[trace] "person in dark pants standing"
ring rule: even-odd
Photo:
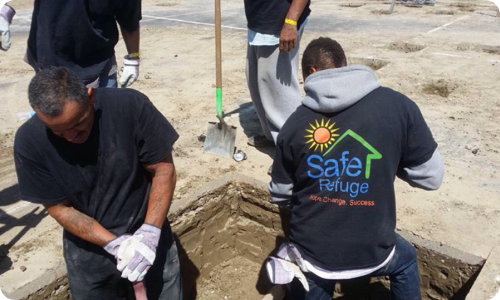
[[[43,204],[47,211],[64,229],[63,244],[70,289],[73,299],[127,299],[132,293],[132,282],[143,282],[149,299],[182,300],[182,288],[179,262],[176,244],[166,216],[171,203],[176,181],[176,174],[171,152],[178,135],[168,121],[153,105],[146,96],[132,89],[100,89],[86,88],[78,76],[65,68],[56,67],[39,70],[29,85],[29,101],[36,114],[19,128],[16,134],[14,146],[14,156],[21,198],[34,203]]]
[[[396,222],[396,209],[394,183],[396,176],[419,188],[434,190],[440,188],[444,172],[444,164],[432,135],[417,105],[404,95],[380,85],[372,69],[359,65],[348,65],[343,49],[337,42],[327,38],[319,38],[311,42],[304,52],[302,63],[306,95],[300,107],[290,117],[280,132],[272,172],[272,180],[269,186],[273,203],[289,205],[291,210],[289,240],[280,247],[277,258],[270,258],[268,271],[272,282],[284,284],[296,276],[301,280],[293,280],[291,284],[293,299],[331,299],[336,281],[371,276],[390,276],[392,300],[417,300],[421,298],[419,275],[415,248],[395,232]],[[295,266],[296,272],[290,276],[290,271]]]
[[[244,0],[245,10],[248,26],[248,36],[246,74],[249,90],[263,133],[248,138],[248,144],[257,147],[274,146],[279,132],[284,123],[300,104],[300,88],[298,80],[298,71],[300,40],[310,12],[310,0]]]
[[[138,78],[140,58],[139,49],[140,40],[141,0],[71,0],[35,0],[27,51],[25,60],[37,71],[51,67],[64,67],[74,72],[83,80],[86,85],[94,87],[117,87],[117,66],[114,48],[119,39],[118,22],[128,53],[123,59],[123,67],[121,77],[119,81],[120,86],[129,86]]]

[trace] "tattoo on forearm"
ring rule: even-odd
[[[159,191],[158,192],[154,191],[155,192],[150,195],[150,204],[149,202],[150,208],[151,206],[149,217],[152,219],[150,220],[153,224],[157,222],[161,216],[163,209],[163,205],[162,201],[163,199],[164,193]]]
[[[65,228],[74,234],[85,240],[92,242],[96,244],[103,244],[106,242],[104,238],[96,234],[95,235],[94,226],[96,221],[92,218],[74,209],[69,209],[66,215],[65,222],[67,224],[62,224]]]
[[[176,175],[175,168],[173,165],[171,156],[162,163],[146,166],[147,170],[152,173],[152,184],[148,200],[148,206],[146,218],[146,221],[155,225],[161,226],[166,217],[171,202],[176,181]]]

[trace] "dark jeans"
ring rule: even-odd
[[[410,243],[397,234],[395,247],[396,249],[393,257],[389,263],[383,268],[367,276],[369,277],[384,276],[389,276],[390,280],[390,285],[392,300],[421,300],[420,285],[420,279],[418,270],[416,249]],[[323,279],[311,273],[304,273],[310,285],[310,291],[306,292],[301,283],[295,280],[290,284],[291,294],[291,298],[295,300],[321,300],[332,299],[335,285],[335,280],[329,280]]]
[[[70,291],[73,300],[122,299],[134,299],[133,285],[126,279],[121,278],[121,274],[117,269],[115,259],[101,248],[82,241],[65,232],[64,245],[64,255],[67,267]],[[144,280],[148,299],[153,300],[159,299],[182,300],[182,286],[180,272],[180,266],[176,244],[168,222],[163,226],[155,261]]]
[[[100,78],[99,87],[104,88],[116,88],[118,87],[117,82],[117,73],[114,73],[114,74],[107,76],[106,76]]]

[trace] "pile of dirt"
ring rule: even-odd
[[[459,51],[472,51],[481,52],[482,50],[482,49],[481,45],[476,44],[472,43],[461,43],[456,46],[456,49]]]
[[[388,15],[390,14],[388,10],[386,9],[383,9],[379,10],[374,10],[370,11],[373,13],[371,14],[380,15]]]
[[[457,88],[457,85],[453,83],[443,79],[439,79],[439,80],[432,81],[428,83],[423,86],[423,92],[427,94],[434,95],[438,95],[445,98],[448,98],[453,91]]]
[[[392,43],[389,45],[389,49],[401,52],[408,53],[417,52],[422,50],[426,48],[426,46],[424,45],[417,44],[400,41],[399,41]]]
[[[67,300],[71,299],[69,290],[69,286],[67,277],[63,277],[55,281],[49,285],[45,287],[23,299],[24,300]]]
[[[381,59],[369,58],[352,57],[348,59],[350,64],[359,64],[367,66],[371,68],[375,71],[379,70],[388,65],[390,62],[386,60]]]
[[[236,257],[220,264],[211,271],[208,279],[203,280],[198,287],[199,291],[197,299],[202,300],[239,299],[259,299],[263,297],[257,292],[255,284],[255,274],[259,274],[261,267],[259,264],[242,257]]]
[[[486,53],[500,55],[500,46],[490,45],[481,44],[469,43],[461,43],[456,46],[457,51],[469,51],[484,52]]]
[[[365,3],[348,3],[344,4],[341,4],[338,6],[342,7],[355,8],[361,7],[365,5]]]
[[[479,7],[474,4],[470,3],[452,3],[448,5],[452,7],[457,7],[460,11],[465,12],[475,12],[478,8]]]
[[[428,14],[445,15],[455,15],[457,12],[453,10],[431,10],[433,11],[429,11]]]

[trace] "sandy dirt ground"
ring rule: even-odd
[[[491,2],[484,0],[467,1],[437,0],[436,6],[411,9],[397,5],[392,15],[385,15],[389,2],[370,0],[353,2],[345,0],[315,0],[311,7],[313,11],[303,36],[302,51],[309,41],[320,36],[327,36],[338,40],[344,48],[351,63],[364,63],[374,67],[382,84],[405,94],[418,103],[439,145],[439,150],[445,158],[446,174],[442,188],[435,192],[418,191],[397,180],[398,226],[425,238],[486,258],[492,247],[500,243],[500,145],[498,120],[500,116],[500,21]],[[228,172],[236,171],[268,182],[267,171],[272,162],[273,149],[256,149],[245,144],[248,137],[259,132],[259,124],[248,93],[245,76],[246,34],[242,0],[223,0],[223,78],[224,105],[228,123],[238,126],[236,146],[247,153],[248,159],[240,162],[204,154],[199,136],[205,133],[209,121],[215,121],[215,67],[212,5],[200,0],[172,1],[144,0],[141,48],[142,58],[140,79],[131,87],[146,94],[179,132],[180,138],[175,146],[174,155],[179,177],[174,199],[181,198]],[[10,51],[0,53],[0,231],[0,286],[2,290],[29,282],[31,274],[21,267],[40,272],[54,265],[61,257],[59,226],[38,207],[19,200],[16,190],[16,178],[12,157],[13,136],[21,123],[16,120],[16,113],[29,110],[27,87],[34,72],[23,60],[29,26],[31,1],[17,0],[18,21],[13,28],[13,45]],[[126,53],[121,40],[116,48],[118,58]],[[37,251],[42,251],[48,259],[40,260]]]
[[[250,274],[260,273],[261,265],[241,257],[236,257],[215,267],[207,279],[203,280],[198,287],[199,294],[197,295],[197,299],[204,300],[218,300],[222,299],[226,300],[233,299],[259,299],[261,297],[257,292],[255,288],[255,276]]]

